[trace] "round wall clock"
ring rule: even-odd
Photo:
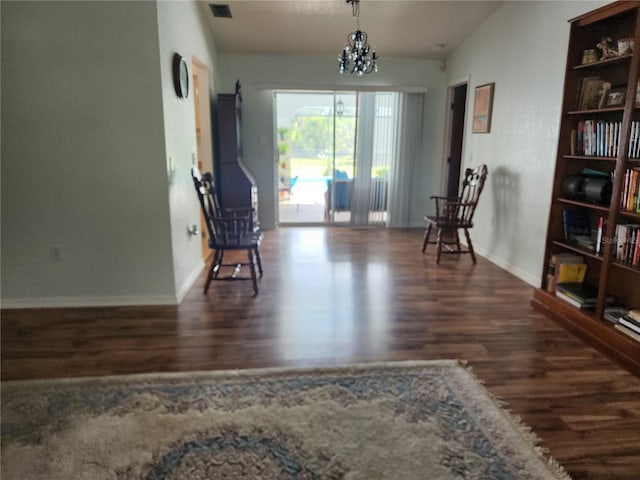
[[[179,98],[187,98],[189,91],[189,75],[187,63],[183,57],[179,54],[175,52],[173,62],[173,74],[174,86],[176,93]]]

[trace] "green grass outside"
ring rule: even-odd
[[[331,175],[332,158],[323,157],[312,158],[294,157],[290,159],[291,170],[290,175],[292,178],[298,176],[301,178],[317,178]],[[353,157],[348,155],[336,157],[336,169],[345,171],[351,178],[353,174]]]

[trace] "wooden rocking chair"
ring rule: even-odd
[[[225,209],[221,208],[218,202],[211,173],[201,173],[195,166],[192,170],[192,177],[205,220],[208,232],[208,245],[214,252],[213,258],[204,287],[204,293],[207,293],[212,280],[252,280],[254,294],[258,295],[258,276],[256,272],[256,266],[261,278],[263,273],[259,248],[263,235],[250,229],[252,209],[248,208]],[[245,250],[249,259],[245,262],[223,264],[224,253],[228,250]],[[238,277],[241,267],[247,265],[250,269],[251,277]],[[234,267],[233,274],[226,276],[220,276],[220,272],[223,267]]]
[[[456,254],[470,253],[474,265],[477,261],[468,229],[473,227],[473,216],[488,173],[487,165],[483,165],[475,169],[466,169],[460,197],[446,197],[432,196],[436,204],[436,215],[424,217],[427,223],[422,248],[423,254],[428,244],[437,244],[437,257],[436,264],[440,263],[441,253]],[[463,229],[467,240],[468,250],[462,250],[458,230]],[[437,229],[436,241],[428,241],[433,228]],[[452,237],[447,239],[445,236]]]

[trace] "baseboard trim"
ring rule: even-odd
[[[176,295],[178,304],[181,304],[192,287],[198,278],[206,264],[203,260],[196,265],[191,273],[183,283],[181,287],[178,291]]]
[[[502,258],[482,249],[475,248],[475,252],[496,265],[514,275],[530,285],[534,287],[539,287],[540,278],[536,277],[505,260]]]
[[[49,308],[65,308],[98,307],[133,306],[178,305],[175,295],[155,295],[153,296],[121,296],[99,297],[52,297],[30,298],[3,298],[1,301],[1,308],[6,309]]]

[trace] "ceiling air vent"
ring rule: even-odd
[[[214,17],[219,18],[232,18],[231,12],[228,4],[209,4]]]

